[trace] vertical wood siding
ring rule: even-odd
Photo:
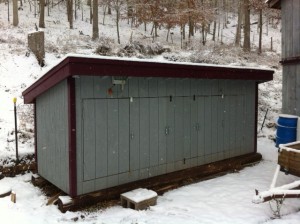
[[[300,56],[300,0],[284,0],[286,1],[281,1],[282,7],[282,56],[283,58]]]
[[[283,67],[283,81],[282,100],[283,104],[282,105],[282,112],[285,113],[290,114],[294,114],[300,116],[300,64],[284,64]]]
[[[282,7],[282,57],[283,59],[300,56],[300,0],[287,0],[285,1],[281,1]],[[282,102],[282,113],[292,114],[300,116],[300,63],[296,64],[283,64]]]
[[[118,86],[112,86],[110,77],[80,77],[76,82],[77,128],[77,154],[78,194],[86,193],[125,183],[216,161],[249,153],[254,151],[255,105],[255,81],[221,80],[179,79],[171,78],[128,78],[123,90]],[[110,97],[107,91],[111,86],[114,93]]]
[[[40,96],[36,100],[36,117],[38,160],[39,174],[61,189],[67,193],[69,193],[69,176],[68,131],[68,102],[67,81],[63,81]]]

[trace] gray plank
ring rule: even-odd
[[[184,97],[184,109],[183,118],[184,126],[183,131],[184,135],[184,139],[183,141],[184,145],[183,152],[184,150],[184,155],[183,155],[185,159],[190,159],[191,157],[191,97]],[[197,152],[197,147],[196,149],[196,154]]]
[[[176,161],[183,160],[184,156],[184,97],[176,97],[174,98],[175,108],[175,116],[174,135],[175,139],[174,156],[174,161]]]
[[[175,140],[175,119],[174,121],[175,113],[175,103],[174,96],[172,101],[168,100],[167,103],[167,124],[168,132],[166,140],[167,138],[167,163],[173,163],[175,158],[174,156]],[[175,85],[175,82],[174,83]]]
[[[163,78],[159,78],[158,81],[158,96],[162,97],[167,96],[167,79]]]
[[[81,87],[81,97],[82,99],[87,98],[93,98],[94,96],[94,77],[90,76],[84,76],[79,78]]]
[[[197,127],[201,125],[200,124],[198,120],[198,105],[199,97],[196,97],[194,101],[194,97],[192,97],[191,102],[191,119],[190,126],[191,144],[191,155],[190,153],[191,158],[197,157],[198,155],[198,131]]]
[[[176,79],[172,78],[170,78],[166,80],[166,81],[167,93],[166,91],[167,96],[175,96],[176,94]]]
[[[140,124],[140,169],[146,168],[149,167],[150,158],[149,145],[150,147],[149,136],[150,136],[149,129],[149,121],[150,123],[149,116],[149,98],[140,98]]]
[[[119,164],[118,166],[119,158],[119,136],[118,131],[119,127],[118,122],[118,113],[119,115],[118,108],[118,99],[112,99],[108,100],[108,132],[108,175],[110,175],[117,174],[119,170]]]
[[[255,91],[254,93],[255,87],[255,83],[249,82],[246,91],[247,89],[246,100],[246,108],[245,106],[246,114],[246,122],[247,128],[245,131],[245,136],[244,140],[245,144],[245,153],[249,153],[254,151],[254,144],[255,138],[254,140],[255,124]]]
[[[166,164],[167,162],[167,156],[166,152],[167,146],[167,138],[166,134],[167,120],[167,115],[168,117],[167,110],[167,106],[169,98],[165,97],[160,97],[159,100],[159,164]]]
[[[199,85],[198,82],[202,82],[202,80],[200,79],[190,79],[190,95],[193,96],[195,95],[196,97],[198,94],[198,89]]]
[[[236,149],[236,125],[237,109],[236,111],[237,105],[237,101],[236,103],[237,97],[235,96],[227,96],[229,97],[229,101],[230,107],[229,105],[230,116],[229,114],[230,124],[229,130],[230,136],[230,141],[229,145],[230,149],[230,156],[233,157],[237,155],[235,155]]]
[[[84,167],[84,181],[95,179],[96,175],[95,170],[96,161],[95,160],[96,156],[95,149],[95,128],[96,130],[95,123],[95,107],[94,100],[84,100],[83,103],[83,143],[84,161],[83,159]]]
[[[235,155],[237,156],[242,154],[241,152],[242,148],[243,136],[243,121],[244,107],[243,96],[241,95],[237,97],[237,108],[236,113],[237,111],[236,118],[236,135],[235,133],[236,139],[236,149]]]
[[[187,79],[183,79],[183,87],[184,89],[183,96],[191,96],[191,79],[185,78]]]
[[[217,114],[218,120],[217,137],[216,142],[217,140],[217,148],[218,158],[219,160],[223,160],[224,158],[224,135],[225,131],[224,126],[224,109],[225,111],[224,104],[225,100],[224,99],[224,95],[219,97],[218,96]]]
[[[300,116],[300,75],[297,75],[296,88],[296,115],[299,116]],[[296,74],[300,74],[300,65],[295,66],[297,67],[296,70]]]
[[[129,83],[128,78],[124,77],[120,78],[124,80],[125,80],[125,85],[121,86],[123,85],[115,85],[115,89],[117,92],[117,97],[120,98],[125,98],[129,97]],[[117,77],[116,79],[118,79]]]
[[[112,97],[108,95],[108,90],[112,85],[112,78],[107,76],[103,77],[96,76],[95,78],[94,76],[94,83],[93,81],[94,88],[89,87],[91,86],[86,86],[84,87],[84,91],[86,91],[88,87],[90,90],[90,88],[94,91],[93,96],[95,98],[105,98],[110,97],[108,98]]]
[[[139,97],[139,80],[136,78],[130,78],[128,79],[129,91],[129,97]]]
[[[218,117],[218,109],[219,97],[217,96],[212,96],[211,99],[211,124],[210,124],[212,129],[211,131],[211,135],[212,141],[211,139],[212,145],[212,154],[217,154],[218,152],[218,140],[217,142],[218,136],[218,127],[221,122],[219,122]]]
[[[175,81],[175,96],[184,96],[185,89],[183,88],[185,87],[184,84],[184,79],[182,79],[176,78]]]
[[[300,1],[298,0],[294,0],[293,3],[293,55],[291,56],[299,56],[300,54],[300,18]],[[290,39],[286,39],[286,41],[290,41]]]
[[[149,95],[149,90],[148,79],[146,78],[138,78],[139,82],[139,97],[148,97]]]
[[[95,120],[90,121],[95,123],[96,127],[95,134],[96,132],[96,162],[96,178],[107,176],[108,156],[108,144],[107,146],[108,134],[107,132],[108,128],[108,113],[107,108],[108,100],[106,99],[100,99],[92,101],[95,103]]]
[[[198,95],[203,96],[211,96],[212,94],[212,88],[213,80],[201,80],[203,81],[199,82],[198,93]]]
[[[131,101],[130,104],[130,171],[138,170],[140,166],[140,159],[139,161],[140,155],[140,149],[139,151],[140,143],[139,141],[140,137],[139,136],[140,132],[139,128],[140,126],[139,121],[140,123],[139,114],[140,114],[139,109],[139,99],[135,98],[132,103]]]
[[[208,148],[206,147],[208,143],[208,147],[210,146],[208,142],[209,142],[209,139],[206,139],[207,125],[209,124],[210,127],[210,122],[209,117],[206,117],[206,107],[210,107],[206,103],[208,97],[198,97],[197,99],[198,113],[197,111],[198,117],[198,127],[199,127],[197,132],[198,136],[198,143],[197,147],[198,153],[197,152],[198,157],[202,157],[207,154],[206,153],[206,152],[210,153],[210,148]]]
[[[77,177],[77,192],[78,194],[82,194],[83,186],[82,184],[83,180],[83,160],[82,135],[83,137],[82,128],[82,109],[81,90],[81,84],[80,79],[75,79],[76,109],[76,151]]]
[[[287,87],[288,89],[287,81],[289,77],[287,76],[289,75],[283,75],[282,78],[282,113],[286,113],[287,115],[288,111],[288,102],[289,100],[287,92],[288,93]],[[283,65],[283,69],[282,73],[284,74],[288,74],[289,66],[290,65]]]
[[[224,98],[224,109],[225,107],[224,114],[224,159],[226,159],[230,157],[230,125],[231,127],[230,118],[230,106],[231,108],[230,101],[230,96],[226,95]]]
[[[129,100],[127,99],[119,99],[118,102],[118,113],[119,113],[118,117],[119,135],[118,133],[119,139],[119,150],[118,148],[119,154],[119,158],[118,156],[119,162],[119,173],[121,173],[129,171],[129,135],[130,137],[129,130]]]
[[[149,101],[150,105],[149,108],[150,112],[149,117],[150,115],[150,149],[150,166],[158,166],[159,164],[159,99],[157,98],[150,98]]]
[[[212,146],[212,124],[211,126],[212,118],[212,97],[208,96],[210,97],[204,97],[204,106],[205,104],[204,113],[204,122],[203,122],[205,127],[204,130],[204,135],[205,139],[204,143],[205,159],[206,163],[207,163],[211,162]]]
[[[211,94],[214,95],[219,95],[219,80],[211,80]]]
[[[153,79],[149,79],[149,97],[158,97],[158,78],[151,78]]]

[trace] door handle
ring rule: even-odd
[[[132,132],[130,135],[130,139],[133,140],[134,138],[134,134]]]
[[[170,130],[168,129],[170,129],[169,126],[166,126],[165,129],[165,135],[169,135]]]

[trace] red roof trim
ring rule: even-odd
[[[198,64],[161,63],[157,62],[124,60],[117,60],[106,58],[89,58],[69,56],[48,72],[35,83],[23,92],[24,100],[25,103],[33,103],[34,99],[41,94],[61,81],[73,75],[88,76],[120,76],[143,77],[166,77],[212,79],[228,79],[251,80],[262,82],[272,80],[274,71],[268,70],[262,70],[247,68],[240,68],[216,66],[210,66]]]

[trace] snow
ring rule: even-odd
[[[121,194],[121,196],[122,196],[133,201],[134,202],[139,203],[139,202],[153,198],[157,196],[157,193],[151,190],[140,188]]]
[[[90,212],[86,211],[61,213],[55,205],[46,206],[48,199],[39,189],[31,184],[31,173],[12,178],[7,177],[0,180],[0,191],[10,189],[16,192],[17,198],[16,204],[11,202],[10,197],[0,198],[0,223],[45,224],[66,224],[73,223],[78,218],[77,223],[121,223],[125,224],[140,223],[155,224],[164,223],[209,223],[228,224],[243,223],[247,224],[270,223],[299,223],[300,217],[300,199],[286,199],[282,207],[282,219],[273,219],[273,213],[268,203],[258,204],[251,203],[257,189],[261,192],[269,190],[277,164],[278,151],[273,142],[275,126],[265,126],[275,124],[281,109],[282,68],[279,63],[281,45],[279,29],[269,27],[269,31],[263,35],[264,52],[259,56],[254,52],[245,55],[240,49],[229,47],[232,42],[236,23],[230,20],[229,28],[223,30],[223,38],[224,45],[220,46],[210,40],[205,47],[199,44],[200,33],[196,34],[195,38],[191,38],[185,50],[180,48],[180,37],[178,28],[172,29],[174,44],[165,41],[166,33],[165,29],[159,31],[160,39],[155,40],[170,48],[172,52],[150,58],[154,61],[161,62],[173,61],[187,63],[201,61],[229,66],[244,66],[253,69],[275,69],[274,80],[259,85],[259,119],[258,124],[259,130],[267,110],[269,110],[264,128],[258,132],[258,150],[263,156],[263,161],[258,164],[230,174],[186,186],[167,192],[163,195],[158,197],[156,206],[144,211],[138,211],[123,208],[119,205]],[[151,36],[143,31],[143,27],[128,28],[127,21],[121,20],[121,45],[115,44],[116,36],[114,20],[108,16],[104,24],[100,24],[100,40],[95,42],[88,36],[92,31],[89,21],[89,10],[84,10],[83,21],[79,19],[74,21],[74,29],[70,30],[65,18],[60,15],[65,14],[65,7],[51,8],[50,16],[46,16],[45,42],[46,50],[45,66],[41,68],[32,54],[26,56],[27,48],[27,34],[32,31],[37,20],[29,10],[28,2],[24,3],[23,10],[19,10],[20,23],[19,27],[14,27],[8,22],[6,13],[0,13],[0,166],[9,166],[14,164],[15,152],[13,105],[12,98],[17,96],[18,118],[18,126],[20,133],[19,155],[23,157],[34,152],[32,125],[29,121],[30,107],[24,105],[21,93],[68,54],[95,57],[95,48],[104,43],[112,47],[115,55],[116,50],[124,48],[132,33],[133,40],[137,40],[149,45],[153,44]],[[299,178],[279,172],[277,186],[284,186],[299,180]],[[6,12],[8,6],[0,2],[0,12]],[[273,39],[273,51],[268,51],[271,36]],[[252,26],[253,40],[257,32],[256,26]],[[229,15],[229,19],[235,20],[234,16]],[[83,31],[84,35],[78,35],[79,31]],[[253,48],[259,42],[256,39]],[[29,136],[24,138],[23,133]]]
[[[295,149],[291,146],[298,145],[300,144],[300,141],[298,141],[294,142],[285,144],[281,144],[279,145],[279,149],[280,151],[284,150],[289,152],[300,153],[300,150],[296,149]]]
[[[72,198],[69,196],[59,196],[59,198],[63,205],[66,205],[72,203]]]
[[[299,223],[300,215],[299,209],[300,205],[300,199],[286,199],[283,204],[281,213],[283,215],[281,219],[273,219],[273,214],[268,203],[260,204],[253,204],[252,200],[255,194],[255,188],[262,191],[268,190],[277,165],[277,150],[273,141],[266,138],[260,138],[258,141],[258,150],[263,156],[263,161],[254,166],[247,167],[240,171],[186,186],[167,192],[163,195],[158,197],[156,205],[145,211],[138,211],[123,208],[119,205],[91,212],[86,211],[61,213],[56,206],[52,205],[46,206],[47,202],[47,197],[42,194],[39,188],[33,186],[30,182],[31,174],[20,176],[13,178],[5,178],[0,181],[0,186],[9,186],[17,193],[17,201],[15,205],[10,201],[10,197],[0,199],[1,222],[6,223],[22,223],[27,224],[54,223],[74,223],[74,218],[78,218],[78,223],[145,223],[149,224],[166,223],[222,223],[226,224],[243,223],[247,224],[270,223]],[[277,186],[284,185],[299,180],[296,177],[279,172]]]

